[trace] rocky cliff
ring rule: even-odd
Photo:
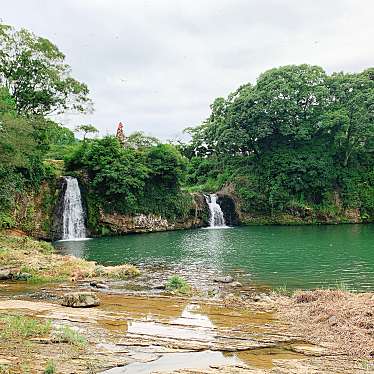
[[[193,203],[187,217],[185,217],[173,220],[167,219],[157,215],[151,214],[126,215],[117,213],[106,213],[100,208],[98,224],[102,231],[108,234],[121,234],[134,233],[155,232],[173,230],[197,228],[207,226],[208,218],[208,208],[203,195],[201,194],[193,194]]]
[[[28,235],[38,239],[48,240],[52,238],[51,234],[54,211],[56,205],[56,201],[59,193],[57,184],[53,182],[43,182],[38,191],[30,191],[16,196],[16,201],[15,208],[12,213],[12,216],[14,224],[9,228],[21,230]]]

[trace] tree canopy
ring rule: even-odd
[[[18,31],[8,25],[0,24],[0,85],[6,87],[15,103],[16,109],[19,114],[34,115],[46,115],[54,113],[59,113],[69,110],[84,112],[91,108],[91,102],[88,96],[89,92],[88,87],[71,76],[71,67],[64,62],[66,56],[51,42],[47,38],[39,37],[24,29]]]
[[[374,72],[372,68],[359,73],[334,73],[329,75],[320,67],[303,64],[285,66],[269,70],[260,75],[255,85],[245,84],[226,98],[217,98],[212,105],[210,117],[198,127],[186,130],[193,136],[189,143],[181,146],[183,153],[191,159],[186,182],[200,184],[200,189],[219,189],[225,183],[235,184],[251,210],[285,210],[291,203],[306,203],[322,206],[334,205],[333,196],[335,192],[343,197],[343,205],[358,207],[364,212],[369,210],[373,213],[374,194],[369,198],[366,192],[374,190],[373,182],[370,171],[374,166]]]

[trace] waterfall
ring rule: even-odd
[[[211,195],[205,195],[205,198],[209,208],[209,218],[210,228],[218,228],[218,227],[222,228],[226,227],[224,216],[220,206],[217,202],[217,195],[213,194],[209,194]]]
[[[66,180],[66,188],[64,197],[63,202],[63,217],[62,221],[63,227],[62,239],[66,240],[77,239],[81,239],[86,237],[86,230],[84,220],[84,213],[81,199],[81,195],[77,179],[69,176],[63,178]]]

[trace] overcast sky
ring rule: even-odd
[[[374,65],[374,0],[315,0],[311,1],[289,0],[56,0],[1,0],[0,15],[2,21],[18,28],[24,27],[53,41],[65,54],[75,77],[89,85],[96,112],[84,117],[76,115],[65,116],[60,120],[70,128],[83,123],[90,123],[97,127],[102,135],[115,132],[117,123],[123,121],[127,133],[138,130],[166,139],[174,139],[181,135],[183,129],[201,123],[209,114],[209,106],[216,97],[226,96],[244,83],[254,81],[261,72],[276,66],[305,63],[321,65],[327,72],[342,71],[356,72]]]

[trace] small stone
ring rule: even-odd
[[[233,278],[230,276],[224,276],[222,277],[218,277],[214,278],[214,282],[223,283],[229,283],[233,282]]]
[[[158,284],[160,285],[156,285],[152,288],[154,289],[159,290],[165,290],[166,288],[166,286],[162,284]]]
[[[64,306],[76,308],[81,308],[99,306],[100,302],[95,293],[91,292],[70,292],[72,293],[68,293],[63,296],[62,305]]]
[[[0,358],[0,365],[10,365],[12,362],[11,361],[6,359]]]
[[[234,287],[242,287],[242,284],[240,282],[236,281],[235,281],[231,283],[231,286]]]
[[[3,269],[5,270],[0,270],[0,280],[7,280],[12,279],[13,275],[11,270],[7,269]]]
[[[332,326],[338,325],[337,324],[337,317],[335,316],[331,316],[328,321],[330,322],[328,323]]]
[[[105,283],[92,281],[91,283],[90,281],[90,286],[93,287],[100,289],[109,289],[109,286],[106,284]]]

